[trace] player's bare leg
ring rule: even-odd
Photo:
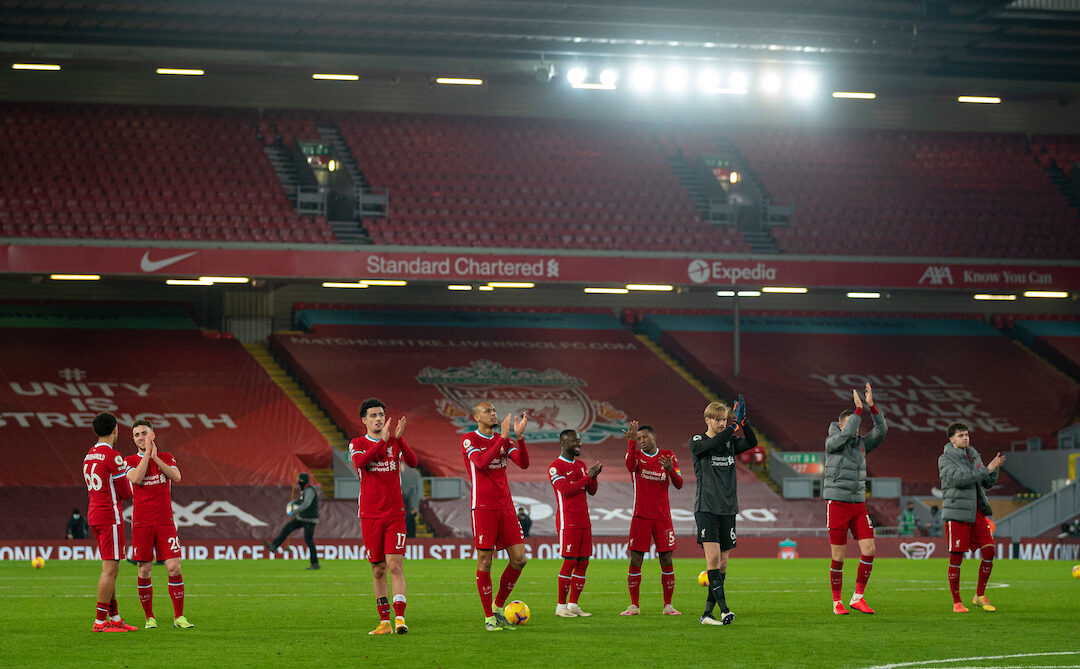
[[[672,606],[672,598],[674,589],[675,581],[673,561],[673,551],[668,551],[658,554],[661,570],[661,579],[664,602],[663,614],[675,616],[682,614]]]
[[[630,553],[630,562],[627,579],[630,598],[630,605],[619,615],[626,616],[633,616],[640,615],[639,597],[641,578],[641,572],[644,559],[644,552],[631,550]]]
[[[404,556],[400,554],[386,554],[386,565],[390,579],[390,589],[393,594],[392,606],[395,614],[394,629],[397,634],[404,634],[408,632],[408,628],[405,622],[404,614],[406,606],[406,581],[403,568]]]
[[[382,562],[372,563],[373,577],[373,589],[376,599],[377,609],[380,621],[377,627],[368,634],[375,635],[393,634],[393,629],[389,618],[391,608],[388,598],[389,591],[387,581],[387,562],[385,558]]]
[[[849,603],[850,607],[862,613],[873,614],[874,610],[867,604],[863,597],[864,590],[872,569],[874,556],[876,552],[875,542],[873,538],[858,539],[861,554],[857,574],[855,589],[854,593]]]
[[[837,615],[846,615],[849,613],[842,603],[842,593],[843,565],[846,549],[846,543],[842,544],[830,544],[831,559],[830,570],[830,584],[832,593],[833,605],[833,612]]]

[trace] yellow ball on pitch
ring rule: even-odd
[[[699,573],[697,578],[698,584],[704,587],[708,586],[709,582],[708,573],[707,571],[703,571]]]
[[[530,611],[528,606],[523,601],[515,600],[508,603],[504,609],[504,614],[509,621],[515,625],[524,625],[528,620],[530,616]]]
[[[1073,566],[1072,571],[1072,577],[1080,579],[1080,564],[1078,564]]]
[[[36,556],[31,560],[31,564],[34,569],[41,569],[45,566],[45,562],[44,558],[40,556]]]

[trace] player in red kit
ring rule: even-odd
[[[598,487],[597,478],[603,464],[598,461],[588,468],[578,458],[581,452],[581,439],[575,430],[564,430],[560,435],[561,455],[550,465],[548,473],[556,495],[557,505],[556,525],[563,564],[558,577],[558,602],[555,614],[559,617],[588,617],[593,615],[582,610],[577,603],[585,585],[585,576],[592,548],[591,525],[586,494],[595,495]]]
[[[528,421],[525,413],[514,425],[516,440],[508,438],[512,417],[509,413],[502,422],[500,434],[494,428],[500,424],[495,409],[491,403],[483,401],[471,408],[478,429],[463,436],[461,442],[463,456],[471,487],[471,509],[474,546],[477,550],[476,582],[485,617],[485,631],[515,630],[504,614],[503,608],[527,561],[523,536],[514,507],[506,475],[507,462],[511,461],[524,470],[530,465],[523,434]],[[502,573],[498,593],[492,598],[491,568],[494,551],[503,549],[507,551],[509,563]]]
[[[362,403],[359,410],[360,416],[367,429],[365,436],[351,440],[349,447],[349,456],[361,482],[358,509],[363,539],[373,570],[373,586],[380,623],[368,634],[377,635],[409,632],[404,617],[406,605],[406,584],[403,567],[406,540],[405,507],[401,490],[399,459],[414,469],[418,464],[418,458],[402,438],[407,421],[405,417],[399,419],[392,435],[385,405],[379,399],[369,398]],[[389,620],[391,606],[389,596],[391,589],[393,594],[394,625]],[[389,572],[389,589],[386,581]]]
[[[171,497],[171,484],[180,482],[181,474],[171,453],[158,452],[151,423],[146,420],[136,420],[132,426],[132,435],[139,452],[126,458],[127,477],[132,485],[133,508],[132,523],[132,539],[134,559],[138,564],[138,593],[146,618],[145,629],[156,629],[157,625],[153,610],[153,590],[151,580],[151,568],[155,559],[164,561],[168,579],[168,589],[173,605],[175,629],[189,629],[195,626],[184,617],[184,583],[181,571],[181,551],[173,516]]]
[[[671,604],[675,581],[672,556],[676,545],[669,503],[669,484],[680,490],[684,483],[674,451],[657,448],[655,433],[651,426],[639,426],[637,421],[631,421],[627,427],[628,447],[625,463],[634,483],[635,501],[629,536],[630,564],[628,575],[628,585],[631,603],[621,615],[627,616],[640,615],[639,592],[643,559],[651,543],[655,543],[661,568],[661,580],[664,602],[663,615],[681,615]]]
[[[134,626],[128,625],[120,618],[115,597],[115,585],[119,562],[123,558],[125,547],[125,533],[120,500],[131,498],[131,489],[126,474],[127,466],[121,454],[114,448],[118,435],[117,420],[111,413],[102,413],[93,418],[92,425],[98,441],[84,457],[83,472],[88,492],[88,523],[97,542],[102,560],[102,569],[98,585],[95,623],[92,632],[127,632],[137,630]]]

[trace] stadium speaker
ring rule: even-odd
[[[534,72],[537,82],[547,84],[555,77],[555,67],[553,63],[541,61],[541,63],[535,68]]]

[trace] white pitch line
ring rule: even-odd
[[[991,656],[983,656],[924,660],[871,666],[865,669],[898,669],[904,667],[919,667],[928,665],[945,664],[964,662],[1018,658],[1075,655],[1080,655],[1080,651],[1058,651],[1054,652],[1028,653],[1021,653]]]

